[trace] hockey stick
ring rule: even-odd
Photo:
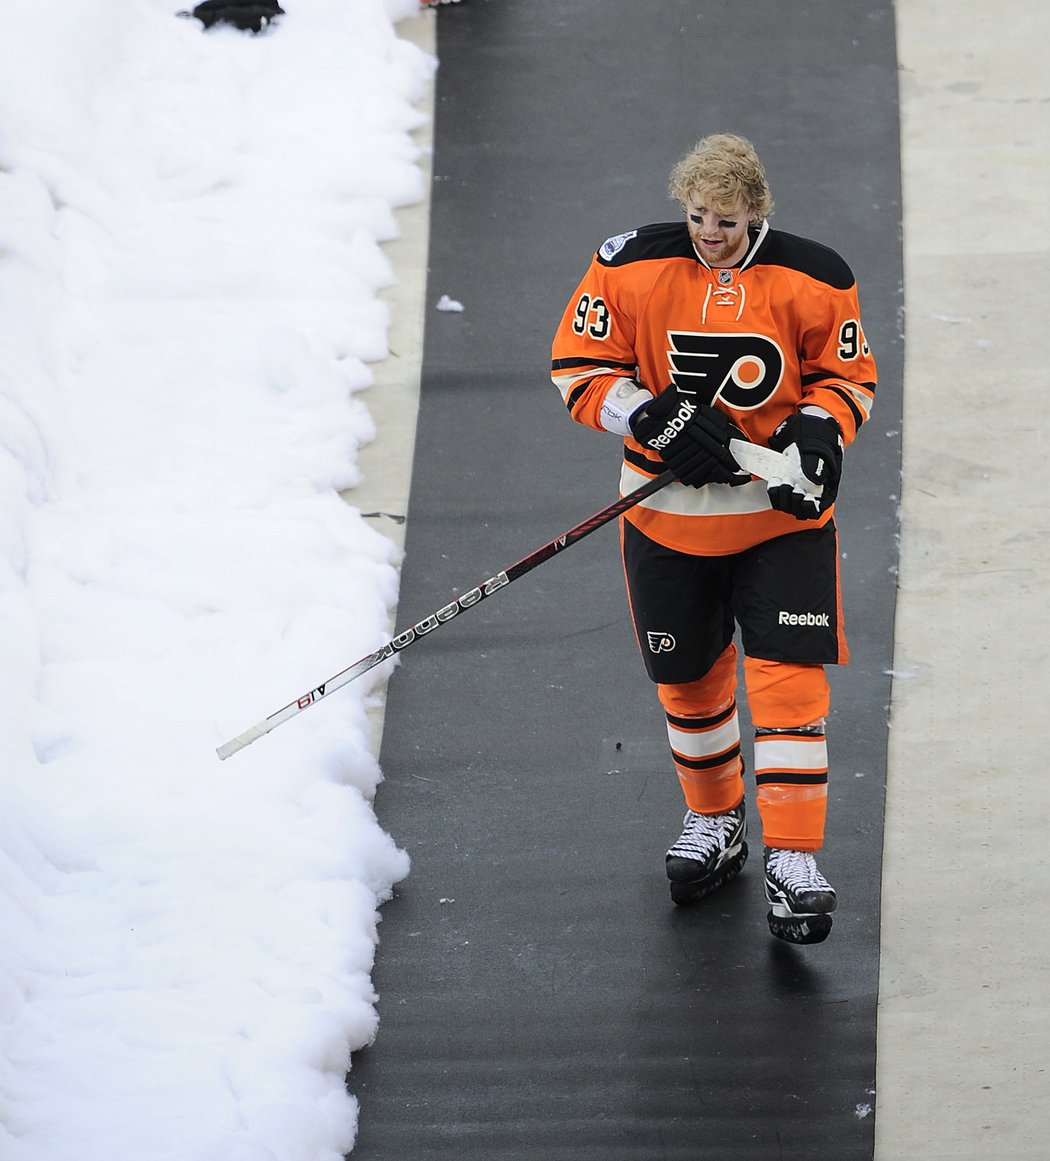
[[[224,760],[288,720],[404,649],[414,642],[556,555],[658,491],[674,479],[674,473],[668,470],[584,520],[566,532],[472,589],[393,638],[376,651],[367,655],[216,749],[219,758]]]

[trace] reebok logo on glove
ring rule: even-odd
[[[667,447],[678,433],[684,429],[689,420],[693,417],[697,410],[696,405],[685,399],[681,404],[677,413],[667,424],[662,432],[653,438],[646,441],[647,445],[658,451],[662,448]]]
[[[741,470],[729,450],[729,438],[745,436],[725,414],[699,400],[693,392],[683,392],[673,382],[653,400],[634,411],[627,421],[633,436],[644,448],[654,450],[671,469],[680,483],[697,488],[712,484],[736,486],[750,481],[750,476]]]

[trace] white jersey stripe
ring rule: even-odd
[[[675,481],[641,502],[640,507],[676,515],[691,516],[719,516],[766,512],[770,511],[765,481],[757,480],[738,487],[712,483],[701,488],[688,487]],[[641,486],[651,478],[635,469],[625,461],[622,467],[620,483],[621,494],[625,495]]]
[[[624,377],[623,369],[596,365],[580,370],[559,374],[552,375],[552,380],[561,394],[563,401],[567,400],[574,387],[578,383],[588,381],[600,375],[615,375],[620,378]]]

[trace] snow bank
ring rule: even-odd
[[[434,62],[395,35],[394,20],[416,14],[416,0],[302,0],[265,36],[202,27],[155,0],[18,0],[7,8],[0,57],[0,904],[0,1154],[9,1161],[328,1161],[351,1148],[357,1110],[343,1083],[350,1053],[376,1034],[371,972],[379,907],[408,864],[370,809],[380,771],[368,747],[367,698],[382,670],[224,764],[215,746],[384,641],[397,588],[397,551],[336,494],[356,481],[355,453],[376,431],[359,391],[372,383],[368,364],[386,354],[387,311],[376,295],[393,277],[379,243],[396,235],[395,209],[423,196],[411,130]]]

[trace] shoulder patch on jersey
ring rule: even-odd
[[[751,265],[764,264],[784,266],[799,272],[836,289],[847,290],[855,284],[855,278],[850,267],[837,252],[826,246],[813,240],[777,230],[771,229]]]
[[[684,257],[697,260],[690,241],[687,229],[684,222],[650,224],[609,239],[597,250],[597,259],[605,265],[614,266],[626,265],[638,261],[645,261]]]
[[[638,233],[637,229],[620,234],[606,240],[599,249],[599,252],[606,261],[610,261],[622,250],[629,240],[636,237]]]

